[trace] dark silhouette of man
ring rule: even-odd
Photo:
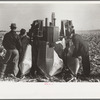
[[[16,24],[14,23],[12,23],[10,27],[11,31],[5,34],[4,37],[3,42],[2,43],[7,52],[6,53],[3,63],[3,64],[2,68],[1,66],[0,77],[3,78],[7,67],[10,67],[7,69],[10,69],[10,72],[8,73],[7,74],[13,77],[15,77],[18,73],[19,69],[18,69],[19,55],[19,54],[21,50],[21,42],[18,34],[16,34]],[[10,64],[11,62],[11,66],[7,66],[9,61]]]
[[[85,76],[89,76],[90,72],[90,67],[89,54],[89,46],[87,42],[83,40],[81,36],[79,34],[75,34],[75,31],[73,26],[71,32],[67,32],[71,34],[66,35],[68,36],[66,37],[71,38],[75,47],[73,53],[73,55],[71,56],[78,58],[80,55],[82,57],[82,61],[83,71],[83,75]]]

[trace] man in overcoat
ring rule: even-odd
[[[73,25],[72,27],[72,31],[70,32],[68,32],[67,37],[72,39],[72,41],[74,45],[75,46],[74,51],[72,56],[78,58],[80,55],[82,57],[82,61],[83,71],[83,75],[85,76],[89,76],[90,72],[90,67],[89,54],[89,47],[88,43],[84,40],[83,39],[79,34],[75,34],[75,31]],[[69,33],[70,33],[70,34],[69,35]]]
[[[12,23],[10,27],[11,31],[5,34],[4,37],[3,42],[2,43],[4,47],[6,50],[6,54],[3,62],[3,66],[1,68],[0,73],[0,77],[3,78],[6,70],[7,68],[8,67],[10,67],[8,69],[10,69],[9,76],[14,77],[18,74],[19,69],[18,66],[19,58],[19,54],[21,50],[21,45],[22,47],[21,42],[19,36],[16,32],[16,28],[17,28],[15,23]],[[10,63],[10,66],[8,66],[7,67],[8,63]]]

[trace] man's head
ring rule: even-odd
[[[26,35],[26,30],[25,29],[21,29],[20,32],[20,36],[22,37]]]
[[[17,28],[15,23],[11,23],[11,27],[10,25],[11,30],[16,30],[16,28]]]
[[[66,30],[66,36],[69,37],[71,36],[71,27],[67,27]]]
[[[33,21],[33,23],[31,25],[32,28],[39,28],[39,23],[36,19],[36,21]]]
[[[66,28],[66,36],[69,38],[73,37],[71,36],[75,34],[74,26],[73,25]]]

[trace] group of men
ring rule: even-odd
[[[26,34],[25,36],[26,31],[27,30],[23,29],[20,31],[20,35],[19,36],[16,32],[16,28],[17,28],[15,23],[12,23],[10,27],[11,31],[5,34],[4,37],[2,44],[6,50],[6,54],[4,59],[3,62],[2,66],[0,68],[1,68],[0,71],[0,78],[3,78],[6,74],[6,68],[11,69],[9,73],[9,74],[6,75],[10,76],[17,77],[18,73],[20,72],[19,68],[20,64],[23,60],[25,52],[26,47],[29,42],[30,44],[30,40],[31,40],[28,36],[27,39],[27,44],[23,43],[25,42],[22,43],[23,37],[26,36]],[[75,47],[72,55],[73,57],[78,58],[80,55],[82,58],[83,72],[84,76],[89,76],[90,72],[90,68],[89,53],[89,48],[88,43],[85,42],[80,35],[76,34],[75,35],[75,31],[71,32],[66,32],[69,34],[66,34],[68,39],[69,37],[72,41]],[[34,48],[31,48],[34,49],[34,52],[32,56],[34,56],[32,61],[34,61],[34,63],[36,63],[37,59],[36,57],[37,55],[36,56],[37,49],[36,51],[35,47],[38,46],[38,42],[39,41],[35,40],[35,45],[33,41],[34,46],[32,45]],[[35,64],[34,64],[31,69],[30,74],[34,77],[35,74],[37,74],[34,72],[39,70],[37,65]],[[63,60],[66,62],[66,59]],[[8,64],[8,63],[10,63],[9,67]],[[20,74],[21,76],[21,73]]]
[[[23,47],[26,47],[22,45],[24,45],[22,42],[22,38],[27,36],[25,36],[26,31],[25,29],[21,29],[19,36],[16,32],[16,28],[17,28],[15,23],[12,23],[10,27],[11,31],[5,34],[2,42],[3,47],[6,49],[6,53],[2,63],[2,66],[0,66],[0,78],[4,78],[4,76],[15,77],[18,75],[19,70],[19,66],[23,59],[24,58],[22,54],[23,54],[24,50],[25,51]],[[8,68],[8,72],[7,70]]]

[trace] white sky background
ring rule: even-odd
[[[12,22],[16,23],[19,31],[21,28],[25,28],[28,31],[30,27],[30,25],[34,20],[39,19],[43,19],[45,24],[45,20],[46,16],[49,20],[50,23],[51,19],[51,13],[54,12],[55,12],[56,22],[56,26],[59,26],[60,29],[61,20],[65,19],[69,19],[72,20],[73,24],[74,25],[76,30],[87,30],[100,29],[100,3],[98,4],[89,4],[85,3],[85,4],[80,3],[76,4],[72,3],[60,3],[62,4],[56,3],[38,3],[31,3],[27,4],[21,3],[23,4],[17,3],[4,3],[6,4],[0,3],[0,30],[9,30],[9,27]]]

